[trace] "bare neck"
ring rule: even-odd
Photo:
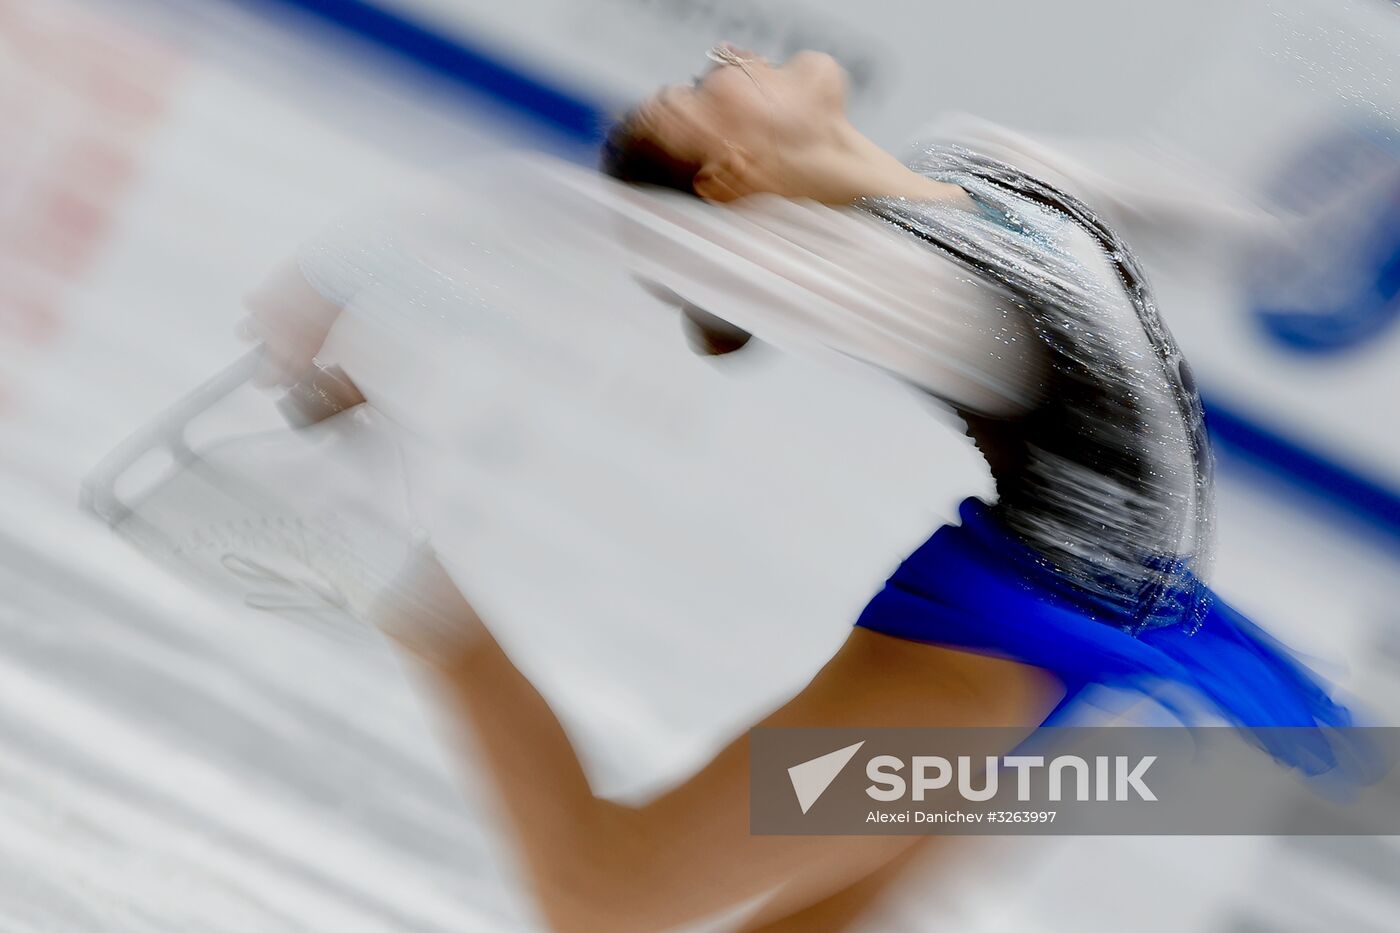
[[[797,195],[832,204],[849,204],[866,197],[894,197],[928,201],[940,201],[968,207],[971,203],[967,193],[959,186],[930,179],[910,169],[847,122],[834,128],[828,139],[803,156],[804,168],[792,179],[802,190]]]

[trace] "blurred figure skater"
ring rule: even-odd
[[[1092,684],[1191,696],[1205,709],[1246,727],[1342,725],[1348,717],[1304,669],[1216,595],[1204,581],[1212,538],[1211,455],[1197,390],[1132,254],[1112,228],[1060,186],[1074,186],[1074,167],[1003,132],[963,133],[962,145],[924,144],[904,163],[863,137],[845,118],[845,73],[829,56],[805,51],[780,66],[724,45],[694,85],[664,88],[618,124],[608,138],[602,168],[615,179],[628,211],[685,218],[684,234],[640,238],[632,244],[655,287],[682,308],[693,345],[703,353],[733,352],[775,320],[929,392],[961,414],[997,480],[997,502],[964,501],[960,524],[942,527],[901,565],[863,612],[845,644],[800,693],[757,725],[789,727],[1010,727],[1023,737],[1067,711]],[[556,716],[426,548],[369,614],[424,666],[437,704],[470,740],[469,766],[489,771],[548,924],[565,931],[658,930],[729,915],[747,930],[838,930],[852,923],[922,843],[910,837],[757,837],[749,834],[747,738],[739,737],[689,780],[643,806],[625,806],[595,796]],[[347,301],[345,258],[321,251],[253,303],[257,327],[290,381],[307,367]],[[1326,743],[1268,747],[1285,764],[1314,772],[1330,765]],[[370,248],[353,257],[360,266],[390,259]]]

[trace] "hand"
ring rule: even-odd
[[[311,373],[314,361],[341,311],[339,306],[325,298],[310,285],[294,263],[288,263],[269,277],[267,281],[244,300],[250,314],[239,327],[240,337],[261,343],[266,351],[268,365],[255,379],[260,386],[291,386],[304,380]]]

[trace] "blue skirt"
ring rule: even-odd
[[[1068,588],[994,518],[985,503],[970,497],[960,505],[961,524],[943,526],[903,562],[861,614],[857,626],[896,637],[994,655],[1041,668],[1061,679],[1068,692],[1046,724],[1058,723],[1084,702],[1086,691],[1097,685],[1150,696],[1185,723],[1203,709],[1241,727],[1280,762],[1314,775],[1337,767],[1339,750],[1323,727],[1350,726],[1350,711],[1333,701],[1323,683],[1276,641],[1213,593],[1200,624],[1161,627],[1130,635],[1131,619],[1104,618],[1107,608]],[[1269,730],[1274,727],[1309,727],[1281,733]]]

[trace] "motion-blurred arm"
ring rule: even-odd
[[[960,409],[996,417],[1010,416],[1033,405],[1041,385],[1043,350],[1023,314],[998,288],[974,279],[951,261],[864,211],[762,194],[719,205],[667,190],[638,188],[547,162],[532,167],[537,208],[563,219],[579,242],[605,240],[617,259],[650,293],[685,311],[691,331],[727,330],[732,336],[752,335],[791,352],[858,361],[932,393]]]
[[[434,209],[319,238],[301,257],[302,284],[286,289],[278,307],[306,297],[311,313],[289,314],[284,357],[300,362],[317,337],[337,338],[338,363],[363,385],[370,400],[392,405],[397,379],[420,378],[427,369],[460,373],[472,338],[503,322],[563,338],[587,328],[627,327],[629,314],[650,314],[658,299],[680,311],[688,339],[701,353],[730,352],[754,336],[789,352],[863,363],[932,393],[960,409],[1001,418],[1031,407],[1040,388],[1042,349],[1022,314],[994,288],[975,280],[926,247],[862,211],[762,195],[719,206],[673,192],[629,186],[573,166],[530,157],[482,172],[468,191]],[[326,329],[327,305],[345,309]]]

